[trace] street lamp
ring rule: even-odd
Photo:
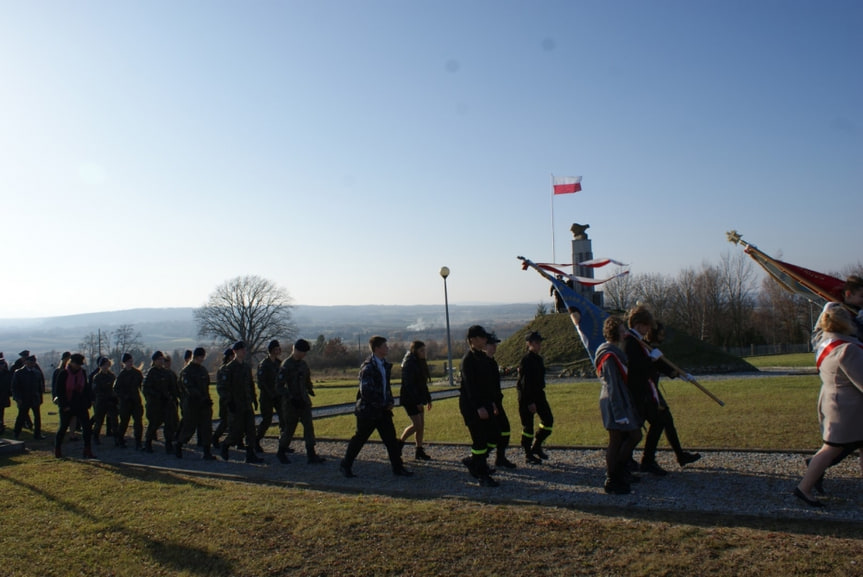
[[[450,269],[446,266],[440,268],[440,274],[444,282],[445,307],[447,334],[448,356],[448,365],[449,383],[451,387],[454,387],[453,372],[452,345],[451,342],[450,323],[448,307],[448,302],[447,285],[446,280],[450,273]]]

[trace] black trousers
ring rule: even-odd
[[[535,415],[539,417],[540,425],[540,430],[534,437],[534,414],[529,411],[527,403],[519,401],[519,414],[522,426],[522,444],[529,443],[531,438],[540,445],[551,434],[553,426],[553,415],[545,395],[544,391],[533,400],[536,407],[536,411]]]
[[[212,434],[212,403],[207,400],[192,403],[188,401],[184,403],[183,412],[183,417],[181,423],[180,430],[177,437],[177,442],[181,444],[187,444],[195,433],[199,442],[203,446],[205,454],[209,452]]]
[[[85,449],[89,449],[91,445],[92,430],[90,417],[88,409],[79,407],[68,410],[60,409],[60,419],[58,431],[55,438],[55,449],[60,449],[65,435],[69,427],[72,418],[76,416],[78,423],[82,426],[84,445]]]
[[[280,432],[284,429],[284,414],[280,397],[274,398],[267,394],[261,393],[259,397],[259,407],[261,418],[261,422],[257,429],[256,440],[261,441],[272,424],[274,414],[278,415]]]
[[[255,413],[251,406],[247,406],[235,412],[229,412],[229,417],[228,434],[223,444],[228,446],[237,445],[241,438],[245,437],[246,450],[254,453],[256,440],[255,419]]]
[[[644,416],[649,425],[648,431],[645,438],[645,442],[642,459],[642,463],[649,463],[654,462],[659,439],[664,431],[668,442],[678,459],[682,453],[682,449],[670,409],[658,406],[654,403],[649,403],[644,408]]]
[[[633,450],[641,440],[641,430],[637,429],[628,431],[624,431],[616,429],[608,429],[609,437],[609,443],[606,453],[607,474],[609,479],[616,480],[622,479]]]
[[[502,406],[498,406],[499,413],[495,418],[498,434],[498,439],[497,444],[498,454],[502,455],[505,450],[509,445],[510,439],[511,428],[509,420]]]
[[[18,415],[15,422],[14,429],[14,433],[17,438],[20,433],[26,420],[31,410],[33,414],[33,434],[38,437],[41,433],[41,405],[24,401],[18,401]]]
[[[393,470],[401,469],[403,465],[400,448],[394,427],[392,411],[384,411],[380,417],[374,418],[364,417],[357,415],[356,420],[356,430],[348,445],[342,465],[347,468],[351,468],[354,461],[373,431],[377,430],[379,435],[387,450]]]
[[[131,417],[133,421],[133,430],[136,443],[140,443],[143,436],[143,425],[142,421],[143,415],[143,406],[139,397],[135,398],[129,398],[121,399],[119,405],[119,422],[117,430],[115,432],[118,439],[123,440]]]
[[[298,423],[302,423],[304,431],[304,439],[307,455],[313,454],[316,442],[311,407],[307,406],[301,409],[296,408],[285,398],[280,413],[281,434],[280,435],[279,448],[284,450],[288,449],[295,433]]]

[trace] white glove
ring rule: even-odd
[[[692,374],[688,373],[686,373],[683,378],[688,382],[691,382],[695,380],[694,376]]]
[[[614,421],[618,424],[624,425],[628,425],[629,424],[629,420],[628,418],[624,418]]]
[[[657,348],[656,348],[652,350],[651,349],[650,355],[651,359],[655,360],[659,360],[663,355],[661,351]]]

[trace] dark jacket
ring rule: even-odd
[[[462,360],[460,370],[461,374],[460,391],[460,409],[465,419],[469,420],[478,419],[477,412],[479,408],[485,408],[491,416],[493,410],[493,406],[497,398],[495,369],[491,359],[482,351],[469,349]]]
[[[42,404],[44,387],[44,377],[39,369],[33,368],[29,368],[25,366],[14,372],[11,383],[11,389],[13,398],[17,401],[32,406],[37,406]]]
[[[181,389],[183,392],[183,402],[189,405],[195,406],[204,405],[212,405],[209,389],[210,383],[210,377],[208,372],[203,365],[192,362],[187,365],[180,373],[181,383]]]
[[[391,374],[392,364],[384,360],[385,375],[381,373],[374,355],[370,355],[363,363],[359,372],[359,385],[355,410],[355,414],[360,417],[375,419],[382,417],[386,411],[390,411],[394,403],[394,399],[391,388]],[[384,384],[384,375],[386,379]]]
[[[627,370],[628,368],[627,385],[639,414],[645,414],[645,407],[649,404],[655,404],[650,383],[656,371],[653,361],[646,350],[645,346],[633,332],[627,332],[624,341],[624,352],[628,361]]]
[[[234,359],[225,366],[219,375],[221,386],[220,395],[224,392],[226,402],[234,405],[233,410],[240,411],[248,409],[252,411],[252,405],[255,400],[255,389],[252,374],[251,367],[247,364]]]
[[[525,405],[533,404],[542,396],[545,386],[545,370],[543,357],[534,352],[530,351],[521,359],[518,369],[519,376],[517,381],[518,399],[520,404]]]
[[[4,408],[10,406],[11,384],[13,374],[11,372],[7,366],[6,370],[0,371],[0,407]]]
[[[273,399],[277,398],[276,381],[280,368],[280,364],[273,360],[268,356],[259,363],[257,374],[257,380],[259,392],[262,397]]]
[[[175,394],[176,384],[176,376],[169,369],[153,365],[148,371],[144,379],[143,386],[143,392],[148,403],[156,401],[169,401],[176,398]]]
[[[56,385],[57,403],[61,410],[72,410],[73,412],[83,410],[88,410],[93,404],[92,389],[87,382],[87,376],[81,368],[79,371],[83,377],[83,387],[80,392],[70,394],[66,389],[67,380],[69,377],[69,370],[62,371],[58,376]]]
[[[126,369],[125,367],[118,375],[114,384],[114,390],[121,400],[136,400],[140,403],[140,395],[144,378],[142,372],[134,367]]]
[[[110,401],[114,401],[118,398],[113,388],[116,377],[110,369],[107,373],[98,372],[93,377],[92,381],[93,397],[96,402]]]
[[[411,406],[426,405],[431,402],[431,398],[428,386],[428,375],[426,367],[417,356],[409,352],[405,357],[402,366],[402,373],[400,393],[400,402],[401,406]]]

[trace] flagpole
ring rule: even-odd
[[[554,177],[552,172],[551,177],[552,188],[551,203],[551,222],[552,244],[552,263],[556,263],[555,235],[554,203]]]

